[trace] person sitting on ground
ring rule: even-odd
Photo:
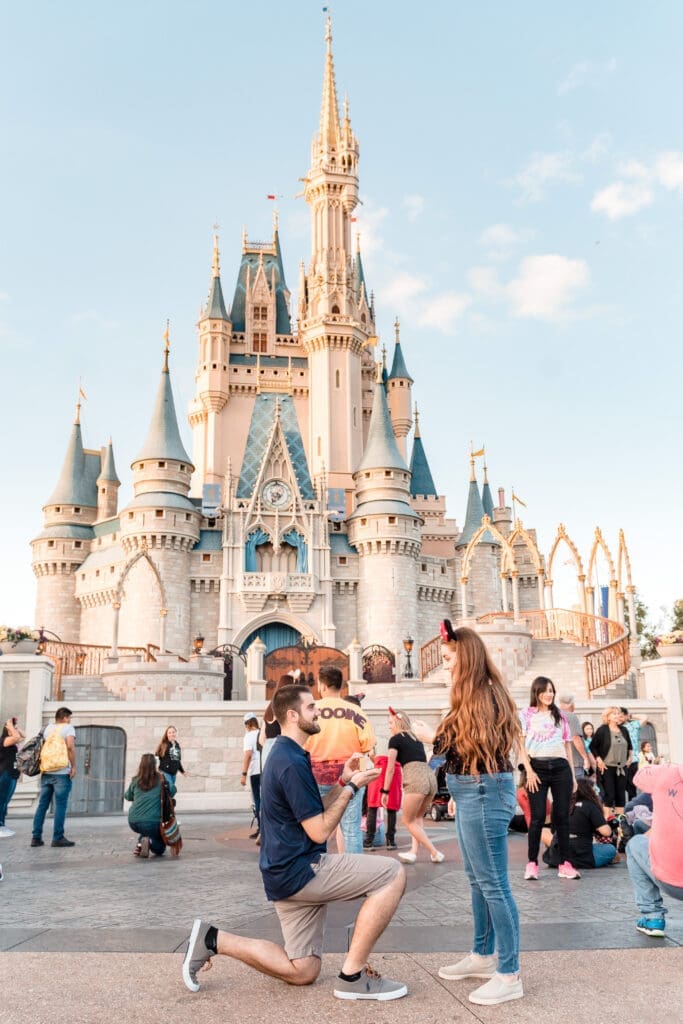
[[[155,754],[147,753],[142,755],[136,776],[132,780],[123,798],[131,803],[128,813],[129,828],[138,835],[138,841],[133,851],[134,855],[148,859],[150,851],[157,857],[163,856],[166,848],[160,832],[161,814],[161,785],[163,780],[171,797],[176,793],[175,782],[165,780],[163,774],[157,770]]]
[[[651,937],[664,937],[666,909],[663,899],[663,893],[677,900],[683,900],[683,765],[672,764],[647,766],[639,771],[634,778],[635,785],[642,791],[652,795],[654,809],[652,827],[646,834],[634,835],[626,847],[627,865],[639,914],[636,924],[636,929]]]
[[[358,755],[349,757],[336,784],[322,799],[304,746],[309,737],[319,733],[318,713],[311,689],[301,684],[279,688],[273,699],[273,709],[282,731],[274,744],[263,771],[261,814],[262,845],[259,863],[267,898],[274,903],[284,938],[284,948],[274,942],[229,934],[200,919],[195,919],[182,969],[183,982],[192,993],[200,990],[197,973],[211,963],[211,958],[217,954],[230,957],[292,985],[311,985],[320,974],[325,920],[329,902],[363,899],[343,966],[333,990],[335,997],[348,1000],[388,1000],[405,996],[407,985],[382,978],[366,964],[372,948],[389,923],[405,890],[405,869],[392,858],[345,854],[327,855],[326,841],[336,828],[347,806],[362,787],[380,775],[376,769],[357,771]]]
[[[608,841],[612,836],[612,829],[605,819],[602,806],[592,782],[586,778],[578,778],[577,783],[577,791],[571,796],[569,825],[570,829],[569,844],[571,862],[576,868],[587,869],[600,868],[612,863],[615,859],[617,852],[616,847],[611,841],[603,842],[594,838],[595,834]],[[545,828],[542,833],[542,841],[548,848],[543,856],[544,862],[553,868],[559,865],[559,853],[551,831]]]
[[[641,768],[654,764],[659,764],[662,762],[662,758],[655,755],[651,741],[646,740],[641,743],[639,756],[638,767]]]

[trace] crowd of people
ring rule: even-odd
[[[455,819],[456,835],[471,896],[473,935],[471,952],[457,963],[441,967],[438,975],[449,982],[472,978],[482,981],[467,997],[475,1005],[497,1005],[524,996],[519,957],[519,917],[510,882],[507,839],[511,827],[529,833],[525,881],[539,882],[539,860],[556,869],[559,879],[580,879],[580,871],[606,867],[619,858],[618,843],[623,843],[638,912],[637,929],[653,938],[665,935],[666,897],[683,900],[683,769],[661,763],[651,737],[644,738],[647,722],[618,707],[605,708],[600,726],[578,721],[572,695],[557,696],[553,680],[540,676],[532,683],[529,704],[520,713],[478,632],[441,623],[442,656],[451,678],[448,710],[435,729],[389,706],[387,752],[383,752],[359,698],[343,694],[342,672],[334,666],[320,667],[317,698],[295,672],[280,678],[260,723],[257,712],[245,713],[241,784],[251,792],[259,865],[267,898],[273,903],[281,925],[284,945],[230,934],[199,918],[194,922],[182,970],[184,983],[192,992],[199,989],[198,974],[222,954],[293,985],[309,985],[319,976],[327,907],[332,901],[362,899],[351,942],[334,987],[335,997],[348,1000],[391,1000],[407,994],[404,982],[384,978],[367,964],[371,951],[397,909],[406,885],[406,867],[416,862],[422,849],[435,865],[445,860],[422,824],[438,791],[433,764],[442,765]],[[171,843],[169,825],[178,775],[186,774],[176,727],[167,727],[155,753],[145,753],[125,793],[137,858],[162,857]],[[41,847],[46,812],[54,804],[53,846],[74,846],[63,830],[75,770],[75,732],[70,709],[62,706],[44,732],[40,762],[41,782],[30,846]],[[0,733],[0,837],[14,835],[4,819],[19,775],[20,745],[25,738],[16,718],[9,718]],[[396,857],[366,856],[375,850],[397,851],[397,814],[411,841]],[[328,853],[327,842],[334,836],[337,853]],[[434,761],[429,762],[425,745],[432,745]]]

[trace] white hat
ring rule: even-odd
[[[243,721],[246,725],[246,723],[252,720],[257,720],[258,722],[258,717],[256,713],[252,712],[248,712],[243,716]]]

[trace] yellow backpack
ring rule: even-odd
[[[54,729],[44,741],[41,749],[40,760],[40,767],[41,773],[58,771],[69,766],[69,760],[66,742],[61,733],[62,725],[57,723]]]

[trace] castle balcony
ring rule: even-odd
[[[270,597],[285,597],[290,611],[297,613],[307,612],[316,596],[316,583],[314,574],[274,572],[268,573],[250,572],[241,574],[238,580],[239,595],[243,606],[249,612],[260,612]]]

